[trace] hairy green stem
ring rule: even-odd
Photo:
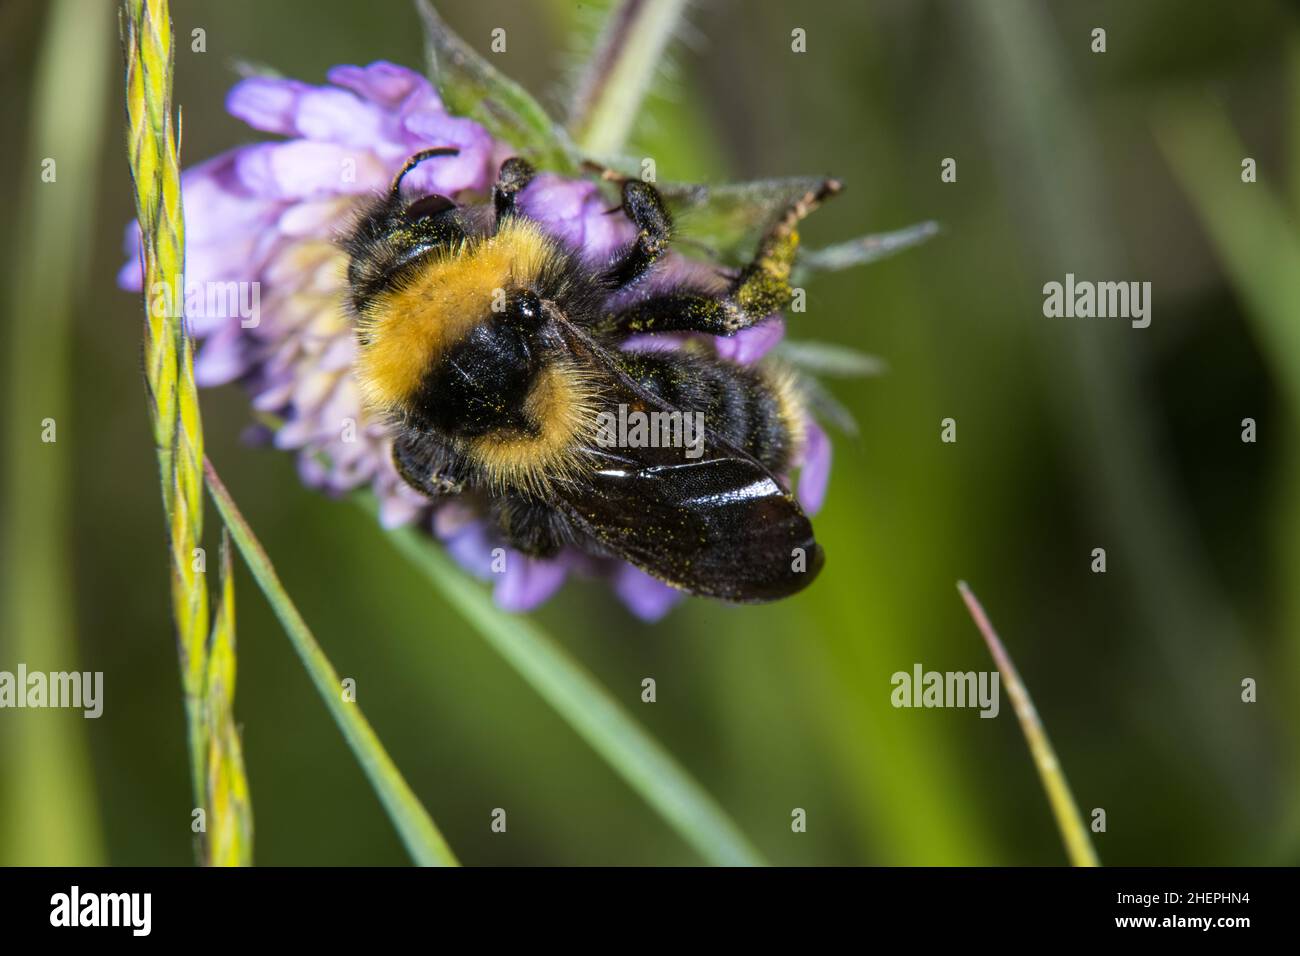
[[[685,0],[622,0],[610,13],[593,54],[578,82],[566,125],[577,146],[589,156],[610,157],[622,150],[685,6]]]
[[[146,309],[144,348],[146,382],[168,534],[173,612],[187,718],[191,781],[196,806],[215,818],[206,822],[220,831],[226,847],[221,862],[251,862],[251,808],[247,802],[248,788],[233,718],[233,598],[215,636],[210,630],[203,533],[203,433],[193,369],[193,344],[185,324],[179,292],[184,286],[185,239],[177,126],[173,121],[173,35],[168,0],[125,0],[120,24],[126,65],[125,82],[128,156],[135,194],[142,249],[142,284]],[[213,637],[230,648],[224,679],[211,682],[207,646]],[[200,845],[200,860],[214,864],[207,827]],[[218,806],[226,816],[217,820]]]

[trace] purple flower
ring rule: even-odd
[[[389,528],[416,522],[428,527],[467,571],[495,582],[494,598],[501,607],[523,612],[549,599],[571,573],[605,577],[632,611],[648,621],[663,616],[682,595],[628,564],[569,551],[547,561],[530,558],[506,548],[482,515],[457,500],[436,506],[402,482],[392,465],[390,443],[383,423],[365,412],[354,377],[355,341],[342,303],[346,258],[336,241],[365,197],[385,189],[406,158],[423,147],[456,146],[459,154],[415,167],[404,180],[412,192],[486,193],[509,149],[471,120],[450,115],[426,77],[398,65],[377,61],[368,66],[335,66],[323,87],[287,79],[256,77],[239,82],[227,96],[226,109],[254,129],[285,138],[238,147],[188,169],[182,178],[186,225],[185,315],[200,346],[194,370],[200,386],[213,386],[239,380],[249,392],[254,409],[284,422],[270,437],[276,447],[297,452],[300,477],[309,486],[339,495],[368,484],[380,503],[380,523]],[[520,195],[521,210],[591,261],[601,261],[636,233],[626,217],[612,216],[595,184],[543,172]],[[797,493],[809,512],[821,506],[829,471],[830,442],[810,418]],[[718,292],[727,280],[716,270],[671,253],[628,299],[670,284]],[[729,339],[712,340],[720,355],[741,363],[755,362],[783,337],[783,323],[776,316]],[[132,223],[126,234],[127,263],[118,276],[122,288],[141,288],[137,227]],[[637,347],[680,347],[682,337],[663,336],[633,344]]]

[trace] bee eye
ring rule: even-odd
[[[535,294],[528,290],[523,290],[516,294],[514,305],[514,312],[517,318],[529,326],[537,326],[542,320],[542,309],[541,302]]]
[[[433,194],[420,198],[409,205],[404,213],[407,221],[414,222],[434,217],[450,209],[456,208],[455,202],[445,196]]]
[[[527,289],[511,292],[502,317],[506,324],[519,331],[529,332],[539,329],[545,318],[541,302],[535,293]]]

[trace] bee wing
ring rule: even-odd
[[[809,521],[794,498],[764,466],[746,452],[706,432],[701,456],[690,460],[682,447],[593,447],[586,449],[592,468],[581,481],[558,490],[559,505],[570,521],[613,553],[668,584],[693,593],[735,602],[773,601],[799,591],[815,578],[825,560]],[[621,404],[643,412],[679,412],[629,378],[605,352],[583,334],[568,326],[570,344],[584,357],[602,366],[610,381],[602,399],[610,410]]]
[[[560,506],[571,522],[615,554],[670,585],[698,594],[735,602],[771,601],[793,594],[809,584],[821,569],[824,554],[814,539],[811,524],[794,499],[765,468],[739,450],[715,443],[698,461],[682,461],[679,449],[593,449],[595,469],[582,484],[560,494]],[[659,460],[663,451],[679,452],[674,461]]]

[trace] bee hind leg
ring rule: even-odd
[[[755,324],[788,306],[794,296],[790,281],[799,241],[796,225],[825,199],[839,192],[842,187],[838,180],[829,180],[792,203],[763,235],[753,260],[743,268],[723,295],[713,296],[697,292],[671,292],[650,297],[622,311],[606,315],[599,324],[600,331],[617,336],[659,332],[700,332],[716,335],[730,335]]]
[[[789,306],[793,296],[790,280],[799,245],[797,224],[819,206],[825,199],[838,193],[843,185],[837,180],[829,179],[794,201],[762,236],[754,258],[739,274],[728,297],[752,323]]]

